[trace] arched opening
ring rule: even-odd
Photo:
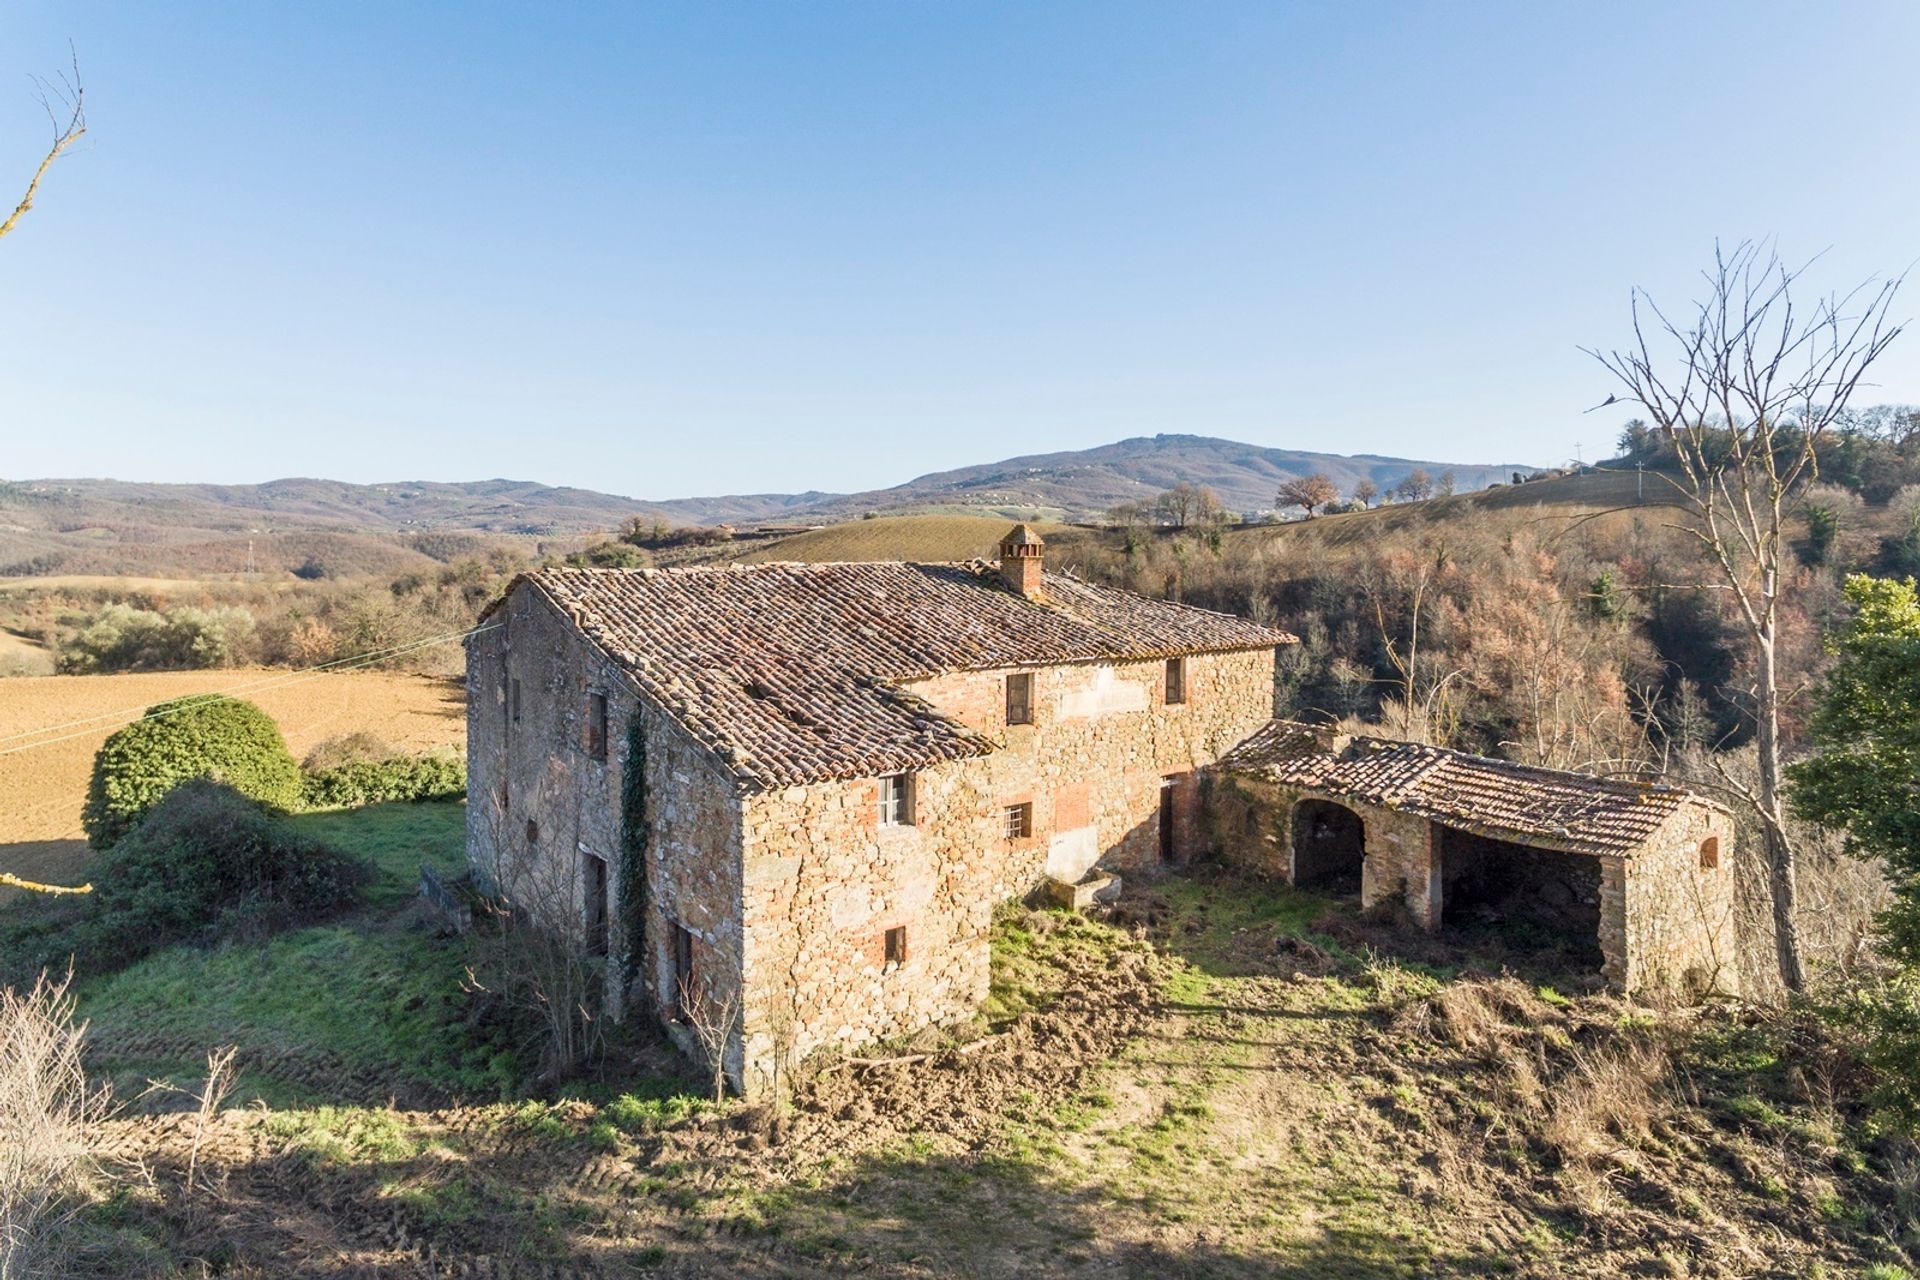
[[[1310,799],[1295,805],[1292,818],[1293,880],[1295,886],[1346,895],[1360,893],[1365,852],[1365,824],[1356,812],[1336,803]]]

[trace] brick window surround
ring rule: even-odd
[[[1012,725],[1034,724],[1033,705],[1033,692],[1034,678],[1031,673],[1017,673],[1006,676],[1006,724]]]
[[[1186,659],[1179,657],[1167,659],[1165,665],[1165,704],[1170,705],[1184,704],[1187,700],[1186,681]]]
[[[880,779],[879,792],[879,821],[881,826],[912,826],[916,823],[913,775],[905,773],[885,776]]]

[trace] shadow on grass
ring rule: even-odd
[[[612,1161],[583,1140],[508,1127],[451,1159],[439,1143],[346,1164],[286,1152],[215,1167],[191,1197],[178,1151],[149,1162],[156,1194],[134,1209],[121,1202],[98,1216],[102,1252],[158,1251],[180,1267],[207,1260],[241,1273],[329,1276],[574,1275],[805,1277],[834,1275],[1016,1277],[1042,1275],[1307,1280],[1404,1280],[1505,1274],[1511,1259],[1462,1242],[1436,1243],[1360,1195],[1330,1211],[1317,1204],[1292,1231],[1266,1220],[1264,1206],[1216,1206],[1206,1222],[1190,1222],[1188,1209],[1096,1182],[1063,1186],[1027,1167],[975,1156],[875,1156],[855,1160],[829,1177],[730,1193],[705,1170]],[[1356,1202],[1378,1219],[1345,1212]]]

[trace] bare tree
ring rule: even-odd
[[[50,146],[30,178],[24,194],[12,211],[0,225],[0,239],[11,232],[32,207],[43,181],[55,162],[83,136],[87,128],[84,110],[84,91],[79,74],[76,57],[70,74],[63,74],[58,83],[40,82],[42,104],[53,126],[53,136]]]
[[[1871,366],[1903,328],[1888,315],[1902,279],[1870,280],[1843,294],[1818,296],[1803,310],[1794,296],[1805,267],[1789,269],[1770,247],[1744,241],[1728,253],[1717,246],[1713,266],[1703,273],[1707,292],[1688,315],[1671,320],[1642,289],[1632,293],[1633,345],[1619,351],[1586,350],[1625,386],[1625,398],[1643,406],[1681,473],[1669,480],[1690,520],[1685,526],[1717,569],[1717,587],[1730,593],[1750,641],[1754,670],[1753,708],[1759,762],[1753,785],[1725,780],[1752,808],[1766,837],[1776,957],[1782,982],[1790,992],[1803,989],[1805,976],[1795,912],[1797,862],[1783,811],[1780,744],[1779,595],[1789,521],[1818,469],[1817,449]]]
[[[1220,519],[1223,509],[1218,496],[1208,487],[1182,482],[1161,494],[1156,503],[1156,513],[1174,527],[1184,529],[1194,525],[1211,523]]]
[[[476,922],[473,963],[466,972],[469,990],[489,992],[533,1019],[541,1029],[539,1076],[549,1082],[566,1078],[587,1063],[604,1047],[607,959],[596,951],[580,916],[585,886],[577,851],[578,831],[551,833],[555,854],[534,846],[522,858],[507,855],[506,811],[497,796],[469,795],[469,807],[477,805],[488,834],[487,848],[480,852],[494,900]],[[528,825],[529,844],[535,844],[533,823]]]
[[[1370,566],[1362,572],[1361,588],[1373,608],[1382,651],[1395,674],[1388,681],[1396,692],[1383,699],[1382,712],[1388,723],[1402,739],[1443,744],[1451,734],[1445,732],[1443,708],[1448,687],[1462,674],[1457,668],[1436,674],[1430,661],[1423,662],[1420,648],[1422,623],[1428,609],[1427,598],[1448,566],[1446,548],[1423,546],[1418,558]],[[1389,617],[1403,617],[1409,620],[1404,638],[1397,635]],[[1427,678],[1424,695],[1421,690],[1423,672]]]
[[[1276,494],[1276,504],[1282,506],[1298,505],[1304,508],[1309,519],[1313,517],[1315,508],[1336,501],[1339,496],[1338,489],[1330,478],[1324,474],[1317,472],[1287,480],[1280,485]]]
[[[683,1015],[700,1048],[704,1064],[708,1071],[716,1105],[725,1101],[727,1084],[726,1056],[740,1023],[742,1010],[738,986],[730,986],[723,991],[716,991],[712,982],[700,983],[700,990],[691,994],[683,1008]]]
[[[1423,468],[1416,468],[1389,491],[1396,500],[1405,501],[1421,501],[1433,496],[1433,482],[1428,472]]]
[[[1457,479],[1453,470],[1449,469],[1442,472],[1438,478],[1436,492],[1439,497],[1451,497],[1455,495],[1457,487]]]
[[[1351,491],[1351,499],[1363,508],[1370,507],[1378,494],[1378,488],[1372,480],[1367,478],[1363,478],[1355,483]]]

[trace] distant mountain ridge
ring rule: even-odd
[[[250,485],[166,484],[97,479],[0,481],[0,576],[58,572],[149,572],[163,568],[235,571],[247,563],[249,541],[267,566],[283,566],[317,538],[375,541],[368,571],[471,553],[461,535],[566,538],[609,532],[631,517],[668,524],[826,524],[872,513],[935,511],[1073,520],[1096,519],[1117,503],[1148,499],[1180,482],[1207,485],[1234,511],[1269,509],[1281,481],[1320,470],[1346,492],[1362,477],[1385,490],[1419,466],[1436,476],[1450,470],[1462,492],[1485,487],[1533,467],[1338,455],[1272,448],[1198,435],[1173,434],[1131,438],[1089,449],[1030,455],[923,475],[898,486],[855,493],[747,494],[646,501],[577,488],[509,480],[364,484],[297,477]]]

